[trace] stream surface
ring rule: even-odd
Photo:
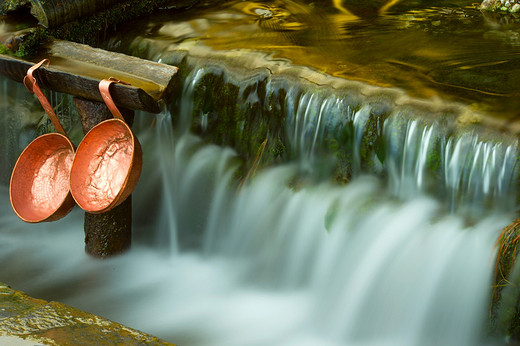
[[[269,80],[260,93],[257,80],[237,81],[250,107],[260,113],[272,106],[260,96],[276,95],[283,116],[288,159],[258,171],[242,186],[236,180],[242,160],[232,148],[211,144],[189,130],[193,121],[204,135],[221,119],[219,110],[194,115],[202,101],[193,98],[218,73],[199,65],[185,72],[177,103],[157,115],[137,113],[134,128],[144,151],[143,175],[133,195],[133,248],[123,255],[100,262],[84,254],[83,213],[77,208],[62,221],[30,225],[18,220],[9,203],[8,186],[10,172],[19,153],[38,134],[52,130],[36,100],[20,85],[3,80],[0,90],[0,280],[37,298],[59,301],[182,345],[202,346],[311,345],[433,345],[502,345],[503,335],[490,335],[488,321],[496,254],[495,243],[501,229],[511,221],[517,208],[518,146],[517,138],[484,136],[477,131],[454,133],[443,117],[425,121],[390,111],[378,123],[378,133],[368,126],[376,109],[369,103],[352,106],[338,96]],[[262,52],[266,58],[303,65],[332,76],[401,88],[414,97],[458,101],[502,119],[514,120],[520,105],[517,83],[520,78],[518,22],[483,13],[466,1],[402,1],[386,7],[355,6],[339,2],[284,1],[226,1],[213,8],[194,8],[182,14],[167,11],[130,24],[106,39],[105,47],[159,61],[168,59],[168,55],[201,47],[240,54],[244,51]],[[318,156],[332,129],[350,127],[337,145],[351,148],[353,171],[349,184],[339,185],[328,176],[305,180],[301,172],[332,171]],[[81,139],[81,130],[70,99],[53,93],[49,98],[76,145]],[[364,136],[372,135],[383,149],[367,156],[374,170],[364,169],[361,152]]]
[[[520,16],[507,16],[479,11],[477,2],[464,0],[440,1],[424,1],[416,0],[388,1],[386,7],[383,1],[351,1],[274,0],[270,1],[226,1],[205,9],[192,9],[181,14],[165,11],[122,27],[119,33],[108,37],[102,46],[155,60],[167,60],[171,51],[189,51],[205,46],[216,51],[235,51],[238,57],[245,51],[263,52],[270,61],[289,61],[296,65],[308,66],[328,75],[366,82],[374,85],[403,88],[409,95],[420,98],[451,100],[469,104],[472,108],[506,120],[518,117],[520,106]]]

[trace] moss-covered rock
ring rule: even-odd
[[[0,283],[0,336],[9,336],[49,345],[173,345],[158,338],[91,314],[57,302],[48,302],[30,297],[24,293],[12,289],[6,285]]]
[[[222,71],[208,69],[204,76],[200,78],[194,87],[193,94],[194,104],[192,114],[191,129],[208,141],[220,145],[233,147],[246,162],[242,176],[258,156],[258,149],[267,141],[257,164],[259,167],[271,164],[286,156],[286,149],[287,145],[285,137],[285,116],[283,112],[285,95],[283,90],[266,95],[266,75],[251,76],[248,80],[238,82]],[[270,108],[270,112],[265,110]],[[268,107],[265,102],[269,103]]]

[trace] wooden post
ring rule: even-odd
[[[99,214],[91,214],[86,212],[84,221],[85,243],[85,250],[89,255],[100,258],[103,258],[119,254],[131,247],[131,240],[132,205],[131,196],[118,206],[105,213]],[[104,103],[77,98],[74,98],[74,102],[80,116],[83,129],[85,134],[93,127],[103,120],[112,118],[112,115]],[[129,126],[133,124],[134,111],[119,108]]]

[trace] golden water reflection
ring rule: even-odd
[[[366,82],[377,85],[403,88],[413,96],[424,98],[438,97],[464,102],[500,117],[511,118],[519,115],[520,103],[520,17],[501,17],[495,14],[482,13],[476,4],[466,1],[435,1],[433,7],[429,1],[345,1],[275,0],[271,1],[229,1],[214,7],[194,9],[182,15],[167,12],[155,15],[138,24],[134,23],[122,31],[127,37],[133,28],[138,28],[138,36],[167,45],[172,49],[181,44],[205,45],[217,50],[246,49],[268,53],[274,58],[288,59],[295,64],[308,66],[331,75]]]

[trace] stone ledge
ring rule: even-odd
[[[4,284],[0,284],[0,337],[5,341],[9,340],[13,345],[20,344],[27,344],[27,341],[45,345],[168,345],[172,344],[152,336],[100,317],[57,302],[50,302],[33,298],[22,292],[16,291]]]

